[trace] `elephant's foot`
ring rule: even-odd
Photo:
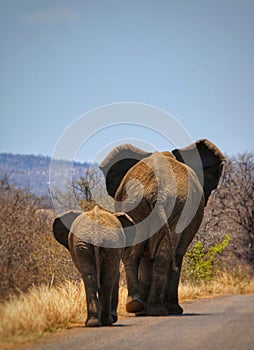
[[[168,314],[173,315],[178,315],[183,313],[183,308],[178,304],[169,304],[167,307]]]
[[[128,296],[126,306],[126,311],[130,313],[136,313],[144,309],[144,305],[143,303],[139,297],[134,297]]]
[[[101,326],[101,324],[98,318],[94,317],[90,317],[92,318],[87,319],[85,324],[87,328],[88,327],[97,327]]]
[[[113,322],[113,320],[111,316],[107,317],[101,317],[101,325],[104,326],[112,326]]]
[[[116,323],[118,319],[117,312],[116,311],[112,311],[111,315],[112,317],[113,323]]]
[[[148,316],[166,316],[169,314],[164,306],[165,305],[155,304],[147,304],[145,311],[145,315]]]
[[[135,313],[135,316],[138,317],[143,317],[148,316],[146,312],[146,311],[145,307],[143,310]]]

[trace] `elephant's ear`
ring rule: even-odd
[[[61,216],[56,218],[53,223],[53,232],[55,239],[69,250],[68,241],[68,237],[70,230],[70,228],[73,222],[82,212],[76,211],[69,211]]]
[[[198,151],[202,164],[203,168],[208,168],[220,165],[223,161],[227,161],[225,157],[217,147],[213,143],[206,139],[201,139],[190,145],[186,147],[180,149],[176,149],[172,151],[177,160],[186,164],[193,168],[196,164],[196,155]]]
[[[114,148],[100,164],[100,169],[102,170],[105,177],[107,191],[111,197],[114,197],[116,191],[121,182],[122,179],[128,171],[131,168],[138,162],[143,159],[148,157],[152,154],[144,151],[130,144],[124,144]]]
[[[202,180],[206,203],[211,193],[217,186],[223,169],[223,165],[226,161],[226,158],[217,147],[213,143],[206,139],[201,139],[190,145],[184,148],[180,149],[176,149],[172,151],[177,160],[186,164],[192,168],[197,174],[200,180],[200,175],[204,175]],[[203,174],[200,174],[198,163],[201,159]]]
[[[131,218],[128,214],[120,212],[115,214],[119,220],[120,221],[125,233],[126,239],[126,246],[129,246],[133,244],[136,237],[136,229],[134,221]]]

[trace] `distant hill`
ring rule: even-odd
[[[47,156],[39,155],[26,155],[6,153],[0,153],[0,176],[5,174],[9,177],[10,183],[18,187],[28,189],[35,194],[41,196],[45,195],[49,193],[49,170],[51,158]],[[89,167],[91,164],[87,163],[74,162],[73,169],[73,174],[74,178],[79,178],[84,170],[84,169]],[[71,162],[63,161],[59,160],[59,168],[64,170],[64,167]],[[58,179],[61,181],[61,178]]]

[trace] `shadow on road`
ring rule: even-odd
[[[129,325],[118,323],[116,324],[111,325],[113,326],[108,326],[92,327],[87,327],[83,324],[73,324],[68,326],[67,329],[69,330],[73,329],[82,328],[86,330],[91,330],[100,328],[101,329],[109,328],[122,327],[130,327],[133,325]]]
[[[142,315],[136,315],[136,317],[141,318],[143,317],[148,318],[146,317],[156,318],[163,317],[161,318],[168,317],[166,318],[179,317],[183,317],[200,316],[210,316],[215,314],[213,313],[186,313],[182,314],[171,314],[163,316],[158,316]]]
[[[200,316],[211,316],[215,314],[212,313],[185,313],[181,315],[173,315],[176,316],[181,317],[185,317]]]

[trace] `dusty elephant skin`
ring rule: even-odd
[[[67,248],[70,252],[74,263],[81,275],[85,286],[87,305],[87,315],[86,326],[90,327],[103,326],[109,326],[117,321],[118,287],[119,289],[119,266],[122,249],[113,247],[120,247],[126,245],[126,236],[123,228],[133,225],[130,218],[123,213],[113,214],[96,206],[91,210],[87,212],[70,211],[55,219],[53,225],[53,232],[56,240]]]
[[[128,297],[126,307],[127,311],[142,315],[157,315],[180,314],[184,311],[178,303],[178,288],[183,256],[197,231],[202,220],[204,208],[212,191],[217,187],[226,159],[216,146],[206,139],[202,139],[183,149],[176,149],[171,152],[161,152],[148,153],[129,144],[122,145],[113,149],[100,165],[105,176],[108,193],[118,201],[119,209],[128,213],[135,223],[137,231],[135,244],[126,248],[123,254],[128,290]]]

